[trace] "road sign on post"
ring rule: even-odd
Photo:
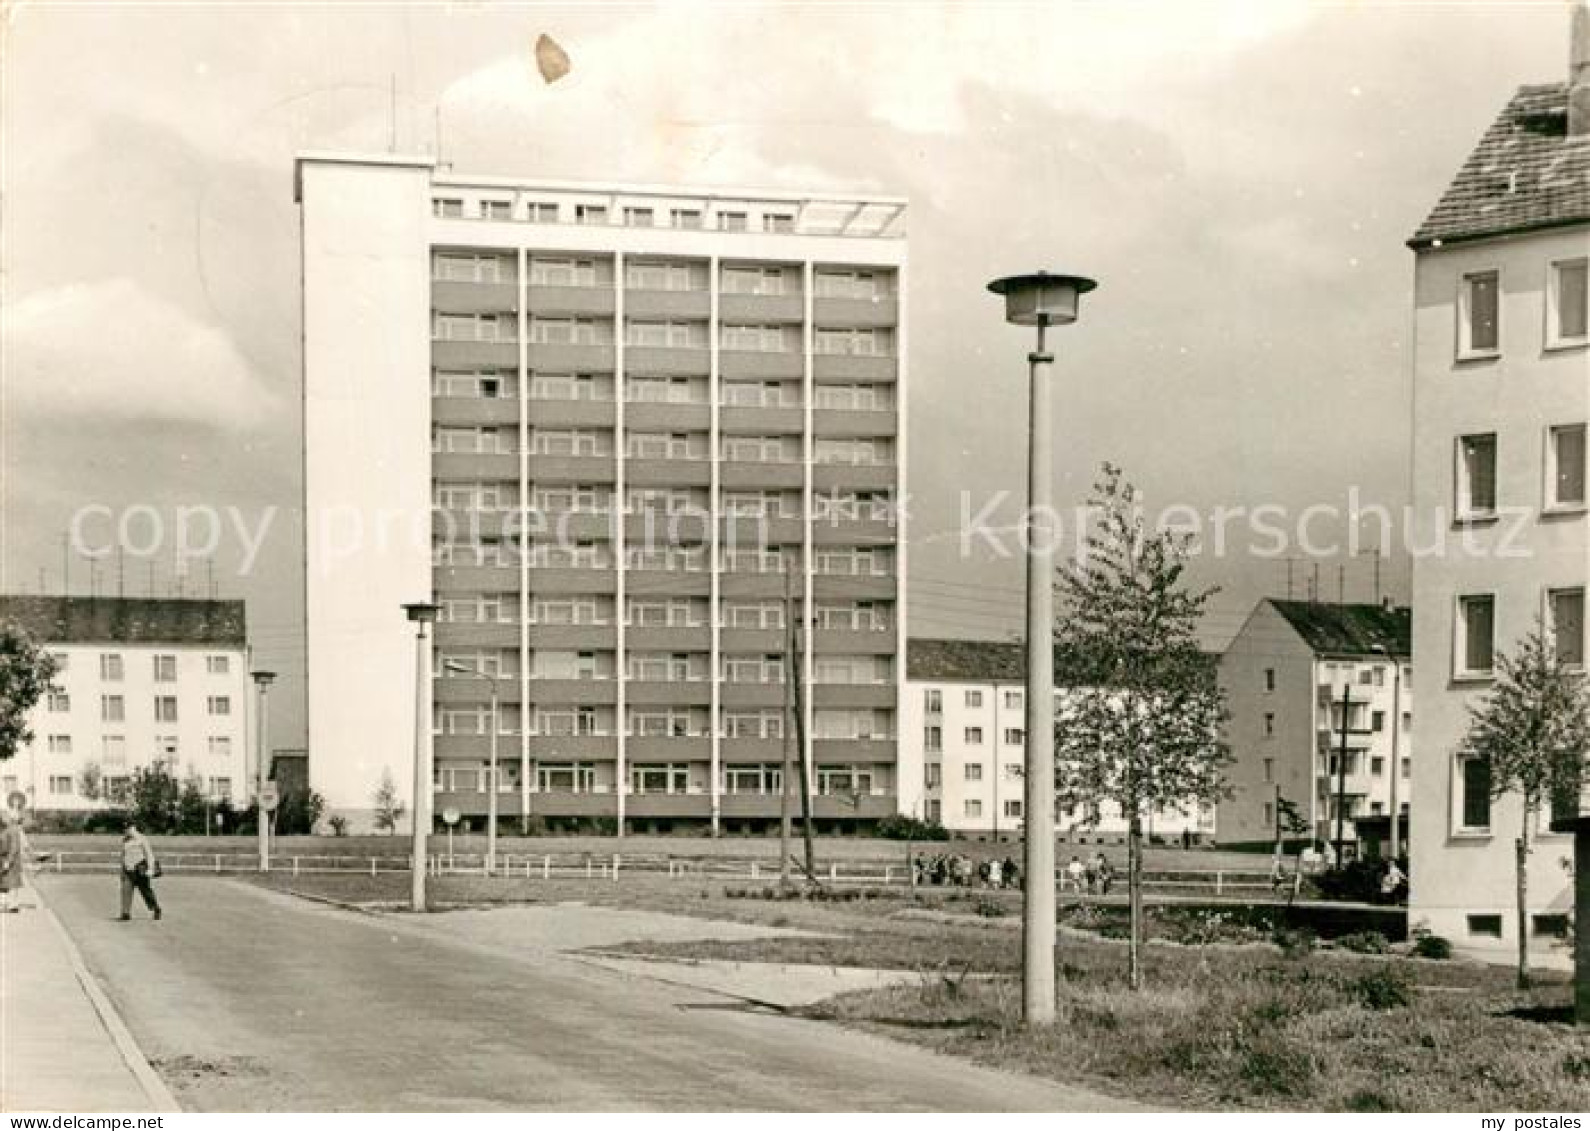
[[[277,809],[280,803],[280,797],[277,783],[273,781],[268,781],[262,784],[260,795],[260,806],[265,812],[272,813]]]

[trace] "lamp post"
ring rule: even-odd
[[[1054,790],[1053,581],[1056,537],[1052,499],[1052,393],[1043,368],[1054,360],[1045,347],[1048,326],[1074,323],[1078,316],[1080,296],[1096,288],[1096,281],[1084,277],[1043,273],[998,278],[987,287],[1005,298],[1007,322],[1036,328],[1036,349],[1029,354],[1029,416],[1028,505],[1026,523],[1026,629],[1027,657],[1024,846],[1026,881],[1023,934],[1024,1020],[1030,1025],[1050,1025],[1056,1020],[1054,958],[1056,929]]]
[[[485,862],[485,871],[488,876],[495,874],[498,813],[498,747],[499,725],[499,678],[458,661],[444,661],[444,669],[450,672],[484,680],[489,683],[491,724],[489,756],[487,843]]]
[[[256,751],[256,816],[259,868],[261,873],[270,871],[269,829],[267,823],[265,792],[267,777],[268,724],[267,717],[268,688],[275,678],[275,673],[267,670],[261,670],[250,673],[256,686],[258,699]]]
[[[427,627],[435,621],[439,607],[430,603],[409,603],[402,606],[409,620],[416,625],[414,791],[412,813],[411,909],[415,912],[427,911],[426,888],[427,851],[426,842],[430,821],[431,783],[430,751],[431,747],[430,714],[431,689],[429,675],[429,652]]]

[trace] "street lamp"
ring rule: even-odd
[[[432,693],[429,676],[429,653],[427,627],[436,620],[438,606],[430,603],[409,603],[402,606],[409,620],[416,625],[416,655],[414,781],[411,877],[411,907],[414,912],[426,912],[426,840],[430,819],[431,768],[430,759],[431,740],[429,710]]]
[[[1040,369],[1054,360],[1044,347],[1048,326],[1073,324],[1078,318],[1080,296],[1096,288],[1096,282],[1086,277],[1041,273],[1000,278],[988,284],[988,290],[1005,297],[1007,322],[1036,328],[1036,349],[1029,354],[1029,440],[1026,560],[1027,670],[1025,784],[1025,885],[1023,942],[1024,1018],[1029,1025],[1049,1025],[1055,1021],[1054,961],[1056,926],[1054,807],[1053,575],[1056,540],[1051,478],[1052,392]]]
[[[277,673],[265,670],[251,672],[258,694],[256,756],[256,815],[259,867],[261,873],[270,871],[269,848],[269,830],[266,821],[266,793],[268,735],[267,712],[268,688],[275,678]]]
[[[450,672],[488,681],[490,688],[490,702],[491,724],[489,756],[487,848],[485,862],[486,875],[495,875],[498,813],[498,748],[499,726],[499,678],[458,661],[444,661],[444,669]]]

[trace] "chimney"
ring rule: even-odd
[[[1567,132],[1570,137],[1590,137],[1590,1],[1576,0],[1573,7],[1571,26]]]

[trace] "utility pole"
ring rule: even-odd
[[[1402,666],[1401,658],[1387,654],[1394,666],[1394,687],[1391,744],[1391,771],[1389,807],[1391,815],[1390,832],[1390,854],[1393,861],[1397,860],[1400,854],[1400,811],[1399,800],[1400,768],[1399,738],[1400,708],[1400,690]]]
[[[807,756],[803,678],[804,667],[802,653],[805,643],[804,634],[792,623],[793,644],[791,651],[793,663],[789,684],[793,688],[794,706],[794,719],[801,792],[805,867],[809,883],[816,884],[816,870],[813,831],[813,807],[812,786]],[[804,606],[801,611],[804,617]]]
[[[785,670],[785,715],[783,735],[783,759],[780,790],[780,887],[787,888],[790,884],[790,869],[792,829],[791,796],[794,782],[793,747],[795,740],[796,699],[794,670],[795,664],[794,575],[785,559],[785,594],[783,610],[785,633],[784,666]]]
[[[1340,562],[1337,567],[1338,577],[1338,606],[1345,606],[1345,562]]]
[[[1344,684],[1341,703],[1340,736],[1337,773],[1336,822],[1335,846],[1336,850],[1336,864],[1339,868],[1345,863],[1344,854],[1345,791],[1348,748],[1347,748],[1351,682]]]

